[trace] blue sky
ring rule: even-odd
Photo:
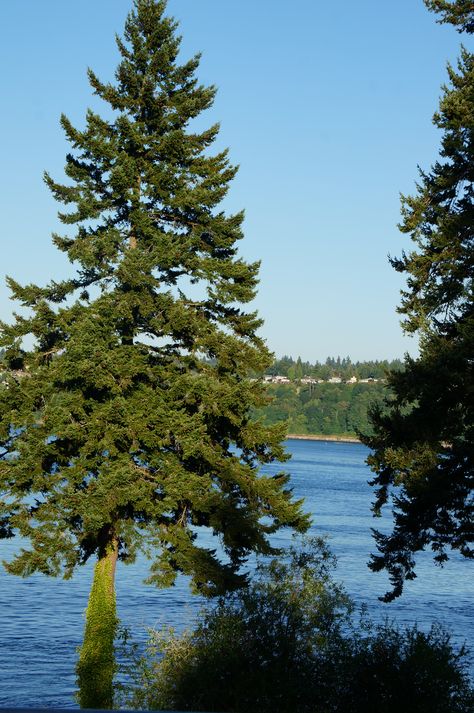
[[[255,305],[266,322],[262,330],[272,351],[314,361],[330,355],[350,355],[353,359],[390,358],[416,352],[416,341],[403,336],[395,310],[404,280],[389,267],[386,254],[398,255],[410,240],[398,232],[399,192],[412,193],[419,165],[427,169],[436,158],[441,134],[430,124],[446,74],[446,61],[456,62],[461,37],[449,26],[439,26],[420,0],[341,0],[332,3],[315,0],[169,0],[168,10],[180,23],[183,57],[202,51],[199,79],[219,87],[216,101],[205,122],[221,121],[219,147],[230,146],[232,161],[241,166],[225,204],[229,210],[246,208],[245,238],[240,247],[242,257],[262,260],[260,289]],[[50,232],[60,230],[56,206],[42,182],[43,169],[60,179],[68,146],[57,121],[62,111],[81,127],[87,106],[101,110],[88,85],[85,73],[89,65],[105,80],[111,79],[118,59],[113,33],[120,33],[132,0],[26,0],[2,5],[2,41],[0,45],[3,108],[0,114],[1,167],[0,176],[0,235],[2,251],[0,282],[0,317],[8,320],[13,308],[2,278],[7,273],[22,282],[44,283],[71,273],[71,267],[50,243]]]

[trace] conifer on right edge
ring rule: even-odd
[[[421,355],[415,359],[406,356],[404,372],[389,373],[389,395],[383,408],[373,409],[371,417],[375,435],[363,439],[374,450],[368,461],[376,475],[372,483],[377,488],[374,510],[377,515],[390,498],[393,504],[393,530],[388,535],[375,531],[378,553],[372,556],[370,566],[374,571],[387,570],[393,589],[384,596],[388,602],[402,593],[405,581],[415,578],[416,553],[431,546],[436,563],[443,564],[452,549],[470,559],[474,557],[474,172],[474,54],[463,47],[457,68],[448,66],[449,84],[444,90],[434,122],[443,132],[440,158],[428,172],[421,171],[416,195],[402,198],[402,231],[410,236],[415,246],[413,250],[391,260],[393,267],[408,278],[398,311],[405,317],[403,325],[406,332],[419,334]],[[473,2],[426,0],[427,6],[442,15],[441,19],[469,32],[474,30],[474,6]]]

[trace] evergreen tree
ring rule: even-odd
[[[299,380],[305,376],[302,362],[301,357],[298,357],[297,360],[295,367],[295,373],[294,378],[298,380]]]
[[[470,33],[474,32],[474,3],[470,0],[425,0],[425,3],[430,10],[441,14],[440,23],[450,23],[458,27],[459,32],[465,31]]]
[[[422,172],[416,195],[404,198],[401,230],[411,236],[416,249],[391,262],[396,270],[407,275],[407,284],[399,310],[405,317],[404,330],[420,334],[420,356],[416,359],[406,358],[404,371],[391,373],[389,380],[390,395],[386,404],[388,411],[374,410],[372,417],[375,435],[365,441],[375,451],[368,461],[376,474],[373,484],[378,487],[374,512],[379,512],[392,493],[394,508],[394,526],[391,534],[375,533],[379,554],[373,556],[370,567],[375,571],[387,569],[394,589],[384,597],[388,601],[401,594],[405,580],[415,578],[415,553],[431,545],[436,562],[443,564],[452,548],[468,558],[473,558],[474,516],[473,488],[474,484],[474,84],[474,55],[463,48],[457,68],[448,67],[450,83],[445,89],[434,122],[443,132],[441,156],[428,173]],[[449,3],[453,8],[472,3]]]
[[[285,460],[282,427],[267,428],[250,420],[250,410],[266,402],[262,384],[247,377],[250,371],[262,373],[271,363],[271,356],[257,333],[261,321],[242,307],[256,295],[258,264],[247,264],[237,256],[236,242],[242,237],[242,213],[227,215],[218,208],[237,169],[230,165],[226,151],[213,154],[209,150],[218,133],[217,124],[204,131],[191,131],[192,120],[212,105],[215,89],[199,85],[195,77],[199,56],[181,65],[177,60],[180,43],[174,21],[164,16],[166,0],[136,0],[117,45],[121,56],[114,83],[104,83],[89,70],[91,88],[110,107],[106,119],[89,110],[85,130],[76,129],[64,115],[60,122],[73,149],[66,159],[67,186],[46,175],[45,180],[57,200],[69,208],[59,214],[69,233],[53,236],[54,243],[78,267],[74,277],[43,287],[8,281],[14,299],[27,308],[27,316],[17,316],[12,324],[1,323],[0,342],[4,375],[0,391],[0,492],[0,537],[23,536],[29,543],[7,566],[7,571],[24,577],[35,572],[68,577],[92,556],[97,559],[78,671],[82,707],[112,706],[113,644],[116,623],[114,581],[116,561],[132,562],[140,549],[152,559],[149,583],[170,587],[178,571],[190,576],[195,590],[210,596],[246,584],[240,569],[249,552],[271,553],[268,535],[285,526],[305,531],[309,522],[290,494],[287,475],[265,476],[258,471],[261,464]],[[195,528],[205,525],[218,535],[226,558],[200,544]]]

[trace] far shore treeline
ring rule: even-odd
[[[357,437],[358,433],[370,434],[372,431],[368,415],[370,407],[376,405],[381,406],[387,393],[386,377],[387,371],[398,371],[403,369],[403,362],[399,360],[373,360],[354,362],[349,357],[341,358],[328,357],[325,362],[310,363],[287,356],[275,360],[262,377],[267,381],[268,404],[254,413],[266,426],[287,421],[287,433],[293,435],[314,435],[348,437]]]
[[[372,430],[368,413],[372,406],[382,406],[387,390],[386,374],[404,369],[402,360],[370,360],[353,362],[350,357],[329,357],[323,362],[305,362],[299,357],[295,360],[288,355],[277,359],[261,374],[252,375],[266,381],[268,404],[252,412],[266,426],[286,422],[288,435],[331,436],[355,438],[362,433],[370,436]]]
[[[299,357],[295,360],[289,356],[284,356],[275,360],[271,367],[265,371],[265,375],[280,375],[285,376],[292,380],[300,380],[304,378],[313,378],[325,380],[339,377],[343,382],[353,378],[360,380],[369,379],[384,379],[388,371],[399,371],[403,369],[403,363],[402,359],[384,360],[370,360],[353,362],[349,356],[343,358],[339,357],[329,357],[323,362],[316,361],[315,363],[304,361]]]

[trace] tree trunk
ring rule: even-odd
[[[118,540],[113,538],[100,555],[95,567],[93,582],[86,611],[86,618],[84,640],[80,650],[77,668],[77,677],[79,690],[78,697],[81,708],[109,709],[113,707],[113,678],[115,670],[114,642],[118,620],[116,614],[115,588],[114,584],[116,564],[118,556]]]

